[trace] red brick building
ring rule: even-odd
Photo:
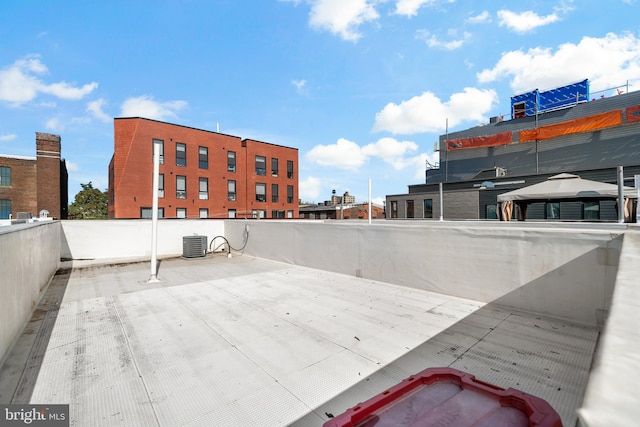
[[[44,133],[36,133],[36,157],[0,155],[0,219],[16,218],[20,215],[39,216],[41,211],[47,211],[49,217],[60,219],[66,219],[68,215],[68,175],[65,160],[61,158],[61,136]]]
[[[108,215],[109,219],[126,218],[150,218],[152,213],[153,145],[158,144],[160,148],[159,216],[166,218],[298,218],[298,149],[291,148],[199,129],[142,118],[114,118],[114,153],[109,166],[109,200]]]

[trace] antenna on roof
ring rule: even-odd
[[[216,123],[216,130],[217,128],[216,132],[219,133],[220,131],[220,127],[219,123]]]

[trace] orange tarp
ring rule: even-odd
[[[545,140],[559,136],[597,130],[615,126],[622,123],[622,110],[615,110],[556,124],[545,126],[535,129],[524,130],[519,132],[519,139],[520,143],[538,140]]]
[[[447,148],[452,151],[456,150],[472,148],[486,147],[510,144],[512,141],[512,132],[504,132],[498,134],[487,136],[475,137],[452,140],[449,140]]]
[[[626,108],[626,118],[627,122],[635,122],[640,121],[640,105],[636,106]]]

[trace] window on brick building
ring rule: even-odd
[[[278,161],[278,159],[276,158],[272,158],[271,161],[271,174],[273,177],[277,177],[279,172]]]
[[[140,218],[145,219],[151,219],[152,217],[152,208],[146,207],[142,207],[140,211],[141,213]],[[158,208],[158,218],[164,218],[164,208]]]
[[[294,203],[294,187],[289,185],[288,187],[287,185],[287,203]]]
[[[281,218],[285,218],[285,211],[283,210],[272,210],[272,218],[276,218],[280,219]]]
[[[11,181],[11,169],[10,167],[0,166],[0,186],[10,186],[12,185]]]
[[[294,218],[294,211],[292,210],[288,210],[287,213],[287,218]]]
[[[183,143],[176,143],[176,166],[186,166],[186,145]]]
[[[165,197],[164,188],[164,174],[159,174],[158,187],[158,196],[159,198],[163,198]]]
[[[266,202],[266,184],[264,183],[256,183],[256,201],[259,202]]]
[[[228,183],[228,200],[231,201],[236,201],[236,181],[234,180],[229,180]]]
[[[263,156],[255,156],[255,161],[256,175],[262,176],[266,176],[266,158]]]
[[[228,154],[228,171],[231,172],[236,172],[236,153],[232,151],[229,151]]]
[[[185,208],[176,208],[176,218],[178,218],[182,219],[187,218],[187,209]]]
[[[287,162],[287,178],[292,179],[293,179],[294,175],[294,162],[289,160]]]
[[[204,219],[208,218],[208,209],[206,208],[200,208],[199,211],[199,218]]]
[[[176,198],[179,199],[186,199],[186,176],[176,176]]]
[[[159,162],[160,164],[164,164],[164,141],[159,139],[153,139],[152,142],[152,163],[153,161],[153,157],[154,147],[157,143],[159,147]]]
[[[12,208],[11,201],[12,200],[0,199],[0,219],[9,219],[12,212]]]
[[[236,209],[229,209],[228,212],[228,218],[236,218]]]
[[[199,168],[202,169],[208,169],[208,148],[206,147],[199,147]]]
[[[204,178],[200,177],[199,180],[199,200],[208,200],[208,178]]]
[[[278,184],[273,184],[271,185],[272,189],[271,194],[272,192],[272,202],[278,202],[279,196],[279,188]]]

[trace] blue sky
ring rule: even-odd
[[[2,0],[0,9],[0,154],[35,156],[35,131],[61,134],[63,155],[68,165],[70,201],[89,180],[99,189],[107,189],[108,164],[113,153],[113,117],[141,116],[223,133],[298,148],[300,196],[306,203],[330,200],[331,191],[348,192],[365,202],[371,178],[373,200],[381,203],[386,194],[406,193],[408,184],[424,183],[425,162],[437,163],[434,145],[449,123],[449,132],[487,123],[490,117],[510,114],[510,96],[537,88],[544,90],[589,78],[592,96],[615,96],[617,89],[640,90],[640,4],[635,0],[534,1],[372,0],[156,0],[92,2],[84,1]]]

